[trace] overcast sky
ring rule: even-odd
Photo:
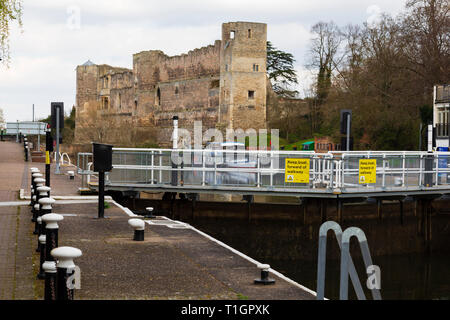
[[[405,0],[212,0],[168,0],[162,1],[126,0],[24,0],[23,33],[14,25],[10,39],[12,61],[8,70],[0,65],[0,106],[3,110],[6,121],[32,121],[32,105],[35,104],[35,119],[47,117],[50,112],[50,101],[64,101],[67,113],[75,103],[76,77],[75,68],[89,59],[95,63],[132,68],[132,54],[144,50],[162,50],[169,55],[185,53],[192,49],[212,44],[221,37],[221,23],[233,21],[247,21],[268,23],[268,39],[278,48],[294,55],[300,83],[298,88],[301,92],[309,88],[311,76],[305,68],[311,26],[320,21],[332,21],[341,26],[351,23],[358,24],[375,19],[379,13],[384,12],[395,15],[403,9]]]

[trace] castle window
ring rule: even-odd
[[[179,92],[179,88],[177,85],[175,88],[175,94],[178,94]]]
[[[248,38],[251,38],[252,34],[251,29],[248,29]]]
[[[136,110],[138,106],[138,102],[136,98],[134,102],[135,106],[135,108]]]
[[[161,93],[160,88],[157,89],[156,98],[156,105],[160,106],[161,100]]]
[[[235,37],[235,31],[230,31],[230,39],[234,39]]]
[[[253,71],[255,72],[259,71],[259,65],[257,64],[253,64]]]
[[[248,99],[254,99],[255,91],[251,90],[249,90],[248,93]]]
[[[119,100],[119,109],[121,109],[122,108],[121,103],[121,96],[120,92],[118,96]]]

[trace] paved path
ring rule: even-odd
[[[133,231],[128,224],[131,212],[112,202],[105,212],[106,219],[97,219],[97,204],[90,201],[57,201],[52,212],[66,215],[59,228],[59,246],[73,246],[82,250],[83,256],[74,261],[81,268],[81,289],[75,292],[76,299],[243,299],[314,299],[313,295],[303,288],[274,275],[277,284],[270,286],[256,286],[252,281],[260,276],[254,261],[230,249],[189,226],[161,217],[147,222],[145,232],[145,242],[132,241]],[[29,193],[29,167],[38,167],[44,172],[44,164],[26,163],[20,158],[23,152],[20,144],[12,142],[0,143],[0,181],[5,181],[0,193],[4,206],[0,205],[0,299],[43,299],[43,281],[36,279],[39,257],[35,250],[38,238],[32,233],[30,206],[5,203],[17,200],[17,191],[22,188]],[[52,195],[75,195],[80,183],[78,176],[74,182],[63,172],[74,168],[62,167],[62,175],[51,175]]]
[[[33,269],[32,233],[30,219],[30,210],[28,206],[9,206],[5,207],[0,207],[0,299],[34,299],[33,278],[34,278]],[[22,145],[14,142],[0,142],[0,201],[18,201],[18,192],[20,188],[24,187],[24,172],[28,166],[24,161]]]

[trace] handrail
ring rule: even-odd
[[[268,188],[299,189],[328,189],[328,192],[339,193],[358,190],[362,192],[372,191],[388,191],[391,187],[398,191],[402,189],[445,188],[450,189],[450,152],[446,152],[384,151],[317,153],[310,151],[240,150],[195,149],[113,148],[113,169],[108,183],[128,183],[158,187],[162,185],[173,185],[169,176],[178,172],[179,182],[183,181],[183,186],[198,185],[208,188],[223,185],[250,187],[260,189]],[[298,184],[285,181],[285,159],[289,158],[300,159],[310,159],[309,183]],[[375,159],[376,163],[374,182],[366,183],[358,178],[361,174],[359,159]],[[78,173],[86,175],[92,174],[92,170],[86,170],[86,161],[92,161],[92,153],[79,153],[77,163]],[[172,161],[178,160],[178,164],[173,165]]]

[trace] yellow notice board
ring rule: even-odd
[[[290,183],[309,183],[310,163],[310,159],[294,159],[286,158],[285,161],[285,182]]]
[[[359,184],[371,184],[376,183],[376,159],[360,159],[359,162]]]

